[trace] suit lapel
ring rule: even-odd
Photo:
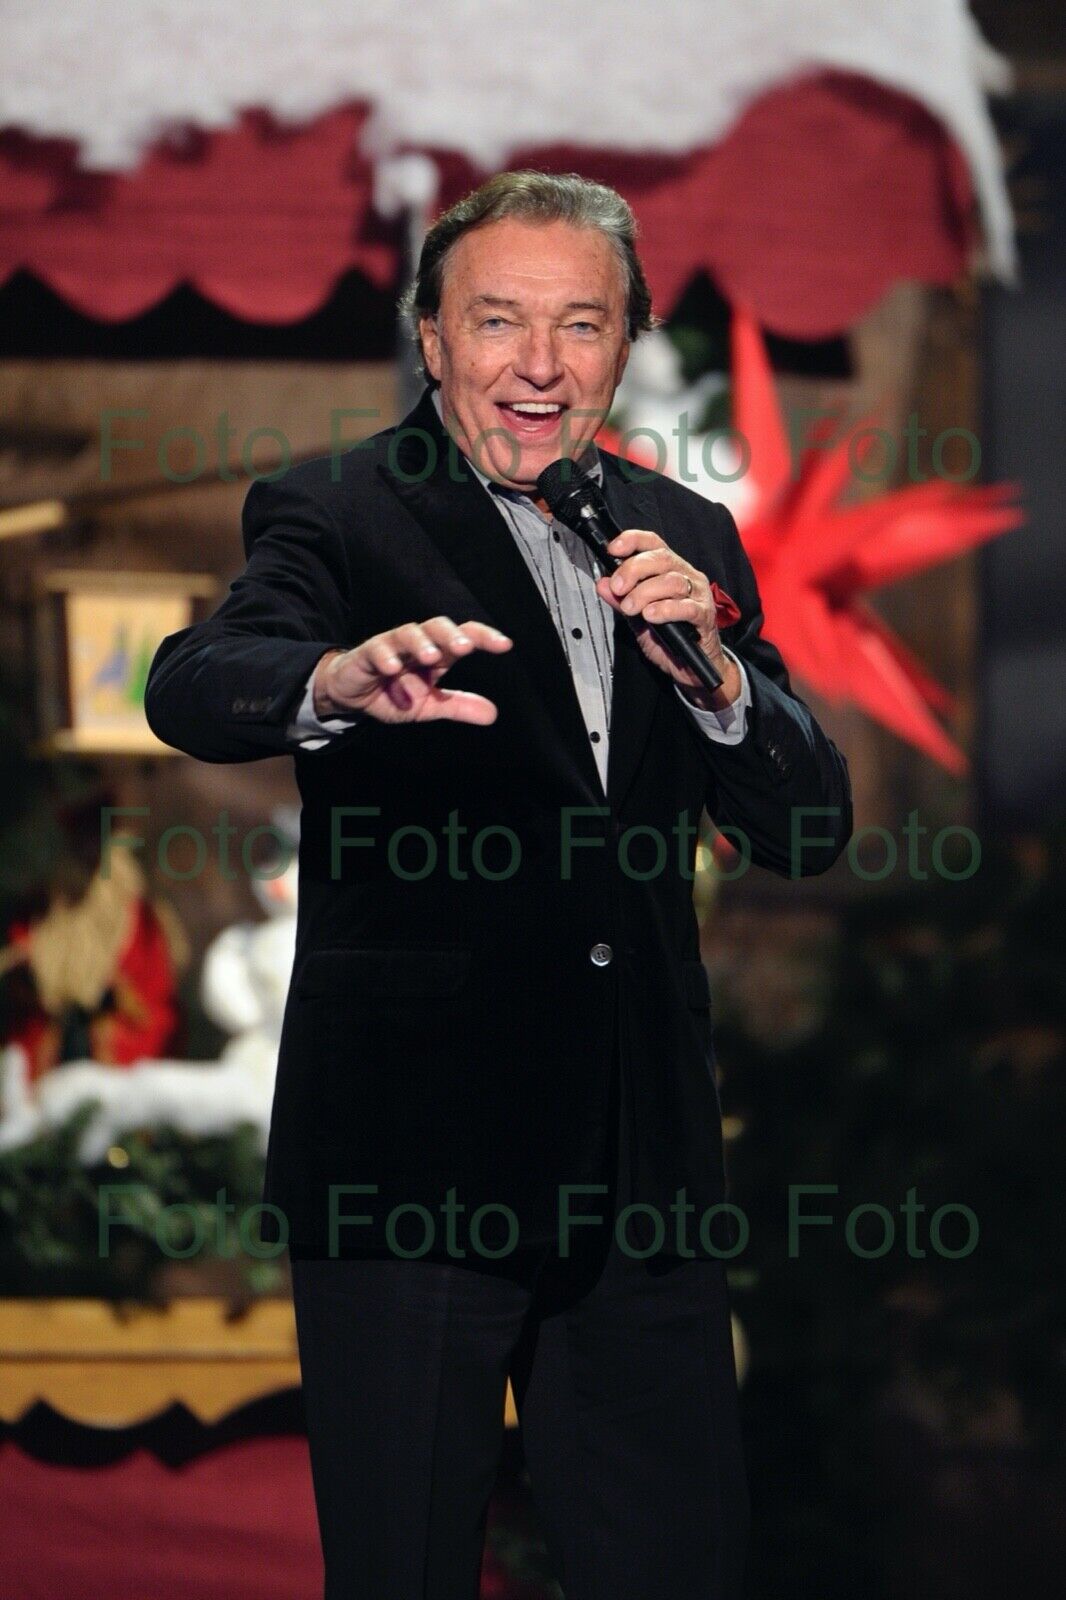
[[[394,445],[395,466],[379,465],[379,474],[415,517],[442,556],[481,604],[488,620],[514,640],[514,650],[493,662],[493,672],[514,672],[516,685],[537,715],[531,733],[539,730],[553,760],[561,765],[572,784],[576,767],[590,804],[604,804],[604,794],[559,634],[525,561],[491,497],[443,429],[428,390],[399,428],[406,436]],[[427,436],[432,442],[427,464]]]
[[[441,425],[428,388],[392,438],[391,462],[379,464],[378,473],[414,516],[442,556],[481,604],[488,619],[514,640],[514,651],[494,661],[494,672],[511,670],[536,716],[534,727],[554,762],[560,763],[572,782],[576,771],[589,804],[621,806],[636,773],[646,744],[657,699],[660,674],[643,658],[627,618],[614,613],[614,663],[607,791],[605,796],[561,641],[530,571],[490,496]],[[605,456],[604,495],[620,526],[654,527],[655,507],[649,489],[623,478],[613,457]]]

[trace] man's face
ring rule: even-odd
[[[530,493],[544,467],[561,457],[579,458],[604,421],[628,357],[623,269],[610,242],[600,230],[561,223],[533,224],[509,218],[473,229],[458,240],[445,266],[439,315],[419,321],[426,370],[440,382],[443,418],[458,446],[484,474],[506,485]]]

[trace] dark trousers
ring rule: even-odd
[[[613,1192],[595,1202],[609,1221],[601,1228],[577,1229],[569,1259],[550,1246],[515,1251],[495,1264],[378,1255],[354,1259],[293,1260],[293,1291],[313,1481],[325,1567],[325,1600],[477,1600],[488,1505],[501,1453],[506,1379],[511,1378],[537,1516],[566,1600],[739,1600],[748,1527],[748,1503],[724,1262],[708,1256],[682,1260],[659,1253],[641,1261],[617,1245],[612,1218],[630,1194],[630,1105],[623,1074],[616,1069],[605,1176]]]

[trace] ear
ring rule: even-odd
[[[420,316],[419,323],[419,332],[424,365],[428,374],[439,383],[441,379],[441,361],[440,338],[436,315]]]

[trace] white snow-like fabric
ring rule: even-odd
[[[0,125],[77,141],[86,168],[129,169],[150,142],[179,126],[224,129],[246,108],[265,107],[285,122],[299,123],[350,100],[366,101],[374,108],[363,134],[364,153],[377,160],[412,146],[458,150],[487,171],[503,166],[515,150],[554,143],[673,154],[715,143],[759,95],[801,73],[828,68],[860,73],[914,97],[945,124],[968,159],[984,225],[989,265],[1004,277],[1014,270],[1012,226],[1001,161],[982,91],[1007,87],[1008,69],[983,41],[963,0],[898,0],[876,8],[848,0],[617,0],[450,0],[428,12],[401,0],[347,5],[334,0],[256,0],[254,7],[220,6],[213,0],[76,0],[0,0]]]

